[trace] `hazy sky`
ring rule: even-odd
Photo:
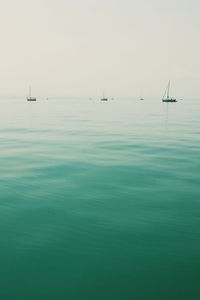
[[[0,0],[0,96],[26,95],[27,89],[30,81],[35,95],[53,96],[98,96],[104,88],[109,96],[162,96],[164,90],[169,78],[171,78],[174,94],[178,97],[198,97],[200,93],[200,0],[65,0]]]

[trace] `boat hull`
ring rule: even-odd
[[[177,100],[172,98],[173,99],[162,99],[162,102],[177,102]]]
[[[36,101],[36,98],[27,98],[27,101]]]
[[[108,101],[108,98],[102,98],[101,101]]]

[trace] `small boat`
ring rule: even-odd
[[[166,90],[162,99],[162,102],[176,102],[178,101],[174,98],[169,96],[170,86],[170,82],[169,80]]]
[[[102,96],[101,101],[108,101],[108,98],[105,97],[103,92],[103,98]]]
[[[145,98],[140,98],[141,101],[145,100],[143,99]]]
[[[29,88],[29,96],[27,97],[27,101],[36,101],[36,97],[32,97],[31,94],[31,85]]]

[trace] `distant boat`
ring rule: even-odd
[[[145,98],[140,98],[141,101],[145,100],[143,99]]]
[[[27,101],[36,101],[36,97],[32,97],[31,94],[31,85],[29,88],[29,96],[27,97]]]
[[[169,95],[170,89],[170,81],[169,81],[164,95],[162,99],[162,102],[176,102],[178,101],[174,98],[169,96],[171,95]]]
[[[108,101],[108,98],[105,97],[103,92],[103,98],[102,96],[101,101]]]

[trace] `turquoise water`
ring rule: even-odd
[[[88,300],[115,300],[122,299],[151,300],[164,299],[169,300],[200,299],[199,277],[200,273],[200,102],[190,99],[170,104],[162,103],[158,100],[133,101],[121,99],[105,103],[93,100],[54,100],[32,103],[19,100],[1,100],[0,105],[0,138],[1,142],[0,171],[0,279],[1,287],[0,292],[2,300],[49,300],[53,299]]]

